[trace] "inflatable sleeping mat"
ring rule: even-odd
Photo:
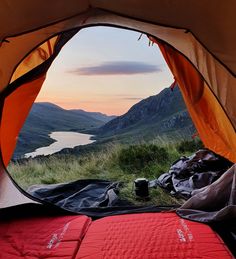
[[[64,216],[62,217],[48,217],[28,219],[22,219],[6,222],[0,224],[0,259],[17,259],[21,258],[28,259],[68,259],[75,258],[83,238],[92,220],[86,216]]]
[[[167,259],[178,258],[185,259],[189,258],[194,259],[204,258],[209,259],[214,258],[225,259],[233,257],[219,236],[206,225],[182,219],[174,213],[144,213],[140,214],[132,214],[106,217],[92,222],[90,218],[86,216],[75,216],[49,217],[29,219],[22,219],[6,222],[0,224],[0,259],[16,259],[20,258],[31,259],[122,259],[150,259],[154,258]]]

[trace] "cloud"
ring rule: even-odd
[[[77,75],[95,76],[96,75],[125,75],[142,74],[158,72],[162,71],[160,67],[156,65],[150,64],[144,62],[126,61],[113,61],[111,62],[104,62],[100,64],[93,66],[83,67],[77,68],[67,72]]]
[[[145,98],[145,96],[142,96],[130,94],[115,94],[110,96],[112,97],[119,100],[141,100]]]

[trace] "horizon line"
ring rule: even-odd
[[[75,110],[80,110],[85,112],[94,113],[99,113],[103,114],[107,116],[121,116],[127,112],[120,114],[109,114],[99,111],[91,111],[80,108],[66,108],[60,105],[59,105],[56,103],[48,101],[37,101],[37,99],[34,103],[34,104],[37,103],[45,103],[52,104],[59,107],[60,108],[61,108],[68,111]],[[132,107],[131,105],[130,109]]]

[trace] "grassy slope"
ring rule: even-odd
[[[144,144],[142,145],[127,146],[121,145],[111,145],[106,147],[103,151],[91,153],[80,157],[69,155],[56,155],[45,158],[28,160],[22,163],[11,163],[8,168],[15,180],[25,189],[30,185],[43,183],[46,184],[72,181],[79,179],[106,179],[114,181],[120,181],[125,183],[120,193],[121,197],[125,198],[137,204],[154,204],[158,205],[171,204],[177,204],[180,202],[159,188],[155,189],[151,189],[151,202],[136,201],[132,189],[134,180],[139,177],[145,177],[150,180],[156,178],[164,172],[167,172],[171,164],[183,154],[178,151],[180,149],[173,145],[165,145],[161,147],[155,144]],[[198,148],[192,145],[188,151],[192,151]]]

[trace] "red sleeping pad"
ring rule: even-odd
[[[0,224],[0,259],[77,259],[144,259],[161,258],[169,259],[176,258],[187,259],[204,258],[208,259],[213,258],[217,258],[221,259],[232,258],[230,253],[220,238],[206,225],[185,220],[180,218],[174,213],[144,213],[142,214],[133,214],[107,217],[93,222],[86,216],[43,217],[30,219],[20,219],[3,223]]]
[[[62,217],[50,217],[27,219],[20,219],[0,224],[0,259],[18,259],[22,258],[27,259],[71,259],[75,257],[82,239],[86,232],[92,220],[86,216],[64,216]]]
[[[206,225],[185,220],[174,213],[145,213],[141,214],[136,214],[117,216],[113,216],[94,221],[89,228],[77,254],[76,259],[153,259],[171,259],[175,258],[186,259],[196,259],[202,258],[209,259],[214,258],[225,259],[233,257],[217,234],[212,231],[211,228]]]

